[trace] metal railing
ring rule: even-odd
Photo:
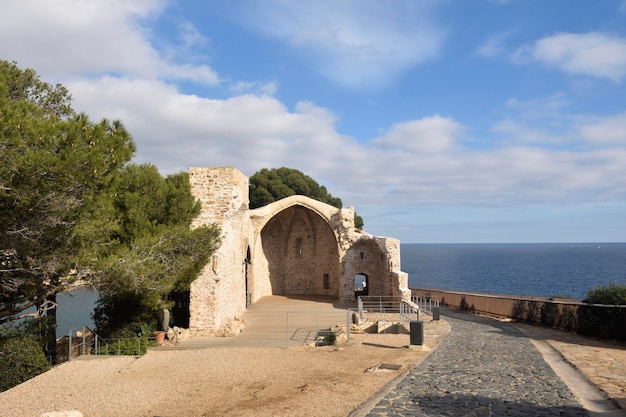
[[[409,322],[413,320],[419,320],[419,316],[421,308],[418,304],[412,301],[402,300],[400,303],[400,314],[405,322]]]
[[[80,356],[87,355],[132,355],[139,356],[146,353],[147,348],[155,345],[154,341],[154,337],[139,336],[130,338],[121,338],[105,339],[87,326],[77,329],[70,329],[67,339],[67,344],[65,344],[64,336],[60,341],[60,346],[63,350],[67,349],[67,353],[61,358],[57,358],[58,362],[70,361]]]
[[[439,308],[439,300],[434,300],[430,297],[424,297],[412,296],[411,301],[417,305],[418,305],[420,310],[432,315],[433,308]]]
[[[358,311],[360,320],[364,320],[364,313],[397,314],[403,322],[407,323],[413,320],[419,320],[420,306],[412,300],[407,300],[398,296],[360,296],[358,299]]]
[[[400,305],[403,297],[395,296],[358,296],[358,305],[359,317],[362,321],[364,312],[389,313],[400,313]]]

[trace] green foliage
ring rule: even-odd
[[[619,305],[626,305],[626,285],[611,283],[607,286],[598,286],[587,291],[587,296],[585,302],[592,304]]]
[[[144,355],[147,351],[148,348],[157,346],[157,344],[152,340],[142,337],[133,337],[135,338],[113,339],[107,340],[107,344],[101,345],[98,351],[98,355],[120,355],[137,356]]]
[[[303,195],[341,209],[343,204],[340,198],[334,197],[327,191],[326,187],[319,184],[313,179],[298,170],[284,167],[279,168],[267,169],[262,169],[249,178],[250,188],[249,197],[250,201],[249,206],[252,209],[258,208],[293,195]],[[356,229],[363,229],[364,223],[363,218],[355,214],[354,220]]]
[[[364,226],[364,222],[363,218],[355,213],[354,220],[354,225],[357,230],[362,230]]]
[[[150,308],[145,308],[141,295],[130,291],[123,291],[109,290],[103,287],[101,291],[100,298],[94,310],[93,319],[99,335],[106,338],[118,338],[135,337],[141,330],[143,326],[147,325],[153,330],[157,328],[158,322],[158,318],[154,311]]]
[[[219,229],[215,226],[190,229],[190,222],[199,213],[200,205],[192,196],[187,173],[180,173],[163,178],[153,165],[131,165],[124,168],[114,182],[110,193],[95,205],[110,216],[106,230],[108,237],[102,239],[93,256],[98,258],[95,264],[100,273],[99,285],[101,298],[94,315],[99,332],[107,334],[126,327],[136,331],[142,323],[154,323],[163,309],[171,309],[173,302],[168,299],[171,292],[187,290],[208,259],[219,245]],[[103,229],[98,230],[102,223],[101,210],[89,217],[84,228],[85,232],[103,234]]]
[[[341,199],[331,196],[325,187],[320,185],[310,177],[297,170],[284,167],[281,168],[263,169],[254,174],[250,179],[250,209],[261,207],[292,195],[303,195],[339,208],[343,207]]]
[[[328,333],[323,337],[323,341],[325,345],[334,345],[336,342],[337,337],[335,333],[331,331],[331,332]]]
[[[0,340],[0,372],[0,392],[7,390],[24,382],[31,378],[40,374],[50,369],[50,365],[46,359],[41,348],[37,342],[29,338],[12,338],[4,340]]]
[[[119,329],[113,334],[99,347],[98,354],[103,355],[144,355],[148,348],[157,346],[154,337],[153,326],[149,324],[145,323],[139,325],[139,332],[132,331],[128,328]]]
[[[93,202],[97,195],[108,187],[118,169],[131,159],[135,149],[132,139],[120,122],[91,122],[86,115],[75,113],[70,106],[71,97],[65,88],[60,85],[54,86],[40,81],[33,70],[20,70],[15,63],[0,61],[0,259],[0,287],[3,297],[0,307],[0,322],[8,320],[28,307],[42,303],[46,298],[64,289],[68,282],[65,278],[77,267],[76,248],[80,246],[76,227],[85,209]]]
[[[626,309],[608,306],[615,306],[626,305],[626,285],[622,285],[611,283],[607,286],[598,286],[587,291],[587,297],[584,301],[588,304],[601,304],[608,307],[592,306],[580,306],[578,310],[578,329],[579,333],[590,336],[598,336],[604,338],[610,338],[623,340],[626,336],[626,333],[623,325],[626,314]]]
[[[539,316],[540,314],[540,321],[542,325],[553,328],[557,327],[558,322],[559,318],[559,306],[555,304],[549,302],[545,302],[541,305]]]

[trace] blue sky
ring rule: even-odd
[[[73,93],[74,107],[95,119],[121,119],[138,145],[137,162],[153,162],[165,175],[195,166],[234,166],[249,176],[260,169],[287,166],[310,175],[364,218],[367,233],[398,238],[405,243],[508,242],[583,242],[626,241],[626,0],[430,0],[346,1],[232,0],[228,1],[178,0],[5,0],[0,3],[0,58],[37,71],[45,81],[63,83]]]

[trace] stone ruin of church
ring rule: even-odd
[[[251,305],[264,296],[277,295],[323,295],[347,303],[355,302],[355,275],[366,279],[368,296],[391,296],[409,298],[408,275],[400,270],[400,243],[397,239],[373,236],[354,229],[354,208],[340,209],[304,196],[294,195],[256,209],[249,209],[249,181],[244,174],[232,167],[205,168],[192,166],[189,172],[192,194],[202,202],[202,210],[191,227],[216,223],[221,229],[221,245],[211,258],[200,275],[191,285],[189,293],[189,330],[194,335],[217,335]]]

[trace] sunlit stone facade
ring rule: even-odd
[[[292,196],[254,210],[248,208],[248,178],[233,167],[207,168],[193,167],[189,172],[192,194],[202,202],[202,211],[193,223],[193,227],[215,223],[221,228],[221,246],[209,261],[200,276],[192,283],[190,291],[190,332],[197,335],[223,335],[223,329],[244,312],[248,305],[267,295],[327,295],[344,302],[355,301],[354,280],[356,274],[366,276],[369,295],[396,296],[409,297],[407,274],[400,270],[400,242],[396,239],[373,236],[354,230],[354,208],[340,209],[304,196]]]

